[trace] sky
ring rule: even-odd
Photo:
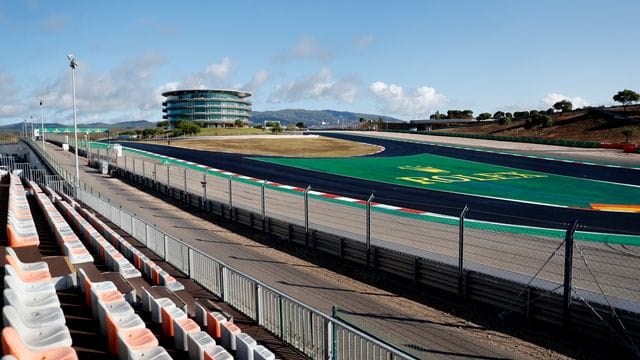
[[[190,88],[213,88],[236,89],[252,92],[253,111],[277,110],[289,108],[316,110],[326,109],[386,115],[405,120],[425,118],[435,111],[445,112],[449,109],[472,109],[474,113],[544,109],[561,99],[569,99],[575,107],[613,105],[612,96],[621,89],[640,91],[640,1],[526,1],[522,0],[414,1],[182,1],[90,1],[0,0],[0,125],[40,118],[39,99],[43,99],[44,121],[72,124],[71,72],[67,55],[73,53],[79,64],[75,72],[78,122],[162,121],[163,91]]]

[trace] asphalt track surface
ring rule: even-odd
[[[640,235],[640,214],[589,210],[540,205],[408,187],[323,173],[252,160],[246,155],[186,149],[138,142],[121,142],[122,145],[194,162],[240,174],[303,188],[309,185],[315,190],[365,200],[373,192],[377,202],[403,207],[449,215],[458,216],[465,205],[470,208],[467,218],[513,224],[554,228],[566,228],[571,221],[578,220],[581,230],[587,231],[619,233]],[[332,134],[328,136],[383,146],[386,151],[372,156],[402,156],[426,153],[516,168],[589,179],[636,185],[640,185],[640,171],[626,168],[620,168],[545,160],[426,144],[421,144],[343,134]]]

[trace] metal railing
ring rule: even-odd
[[[66,180],[66,185],[57,188],[82,202],[120,227],[163,259],[183,272],[196,282],[271,332],[283,341],[313,359],[371,359],[376,360],[411,359],[414,358],[382,341],[339,320],[333,318],[238,270],[174,237],[113,203],[108,199],[104,199],[87,184],[82,182],[80,188],[74,189],[70,180]],[[69,174],[49,155],[39,149],[38,144],[32,144],[31,148],[37,152],[52,168],[62,171],[63,177],[68,178]]]

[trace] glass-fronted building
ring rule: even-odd
[[[178,90],[166,92],[162,94],[166,99],[163,103],[163,118],[168,120],[171,125],[180,120],[193,121],[203,127],[227,127],[234,126],[238,120],[245,124],[248,122],[251,115],[251,102],[246,99],[252,95],[247,92],[231,90]]]

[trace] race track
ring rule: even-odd
[[[134,142],[127,142],[123,145],[206,165],[253,177],[300,187],[310,186],[316,190],[365,200],[373,191],[377,202],[449,215],[457,215],[466,204],[471,208],[467,218],[523,225],[564,228],[566,223],[578,219],[583,230],[632,234],[640,234],[640,214],[589,210],[540,205],[411,187],[330,174],[275,164],[265,165],[263,161],[252,160],[243,155],[194,150]],[[520,169],[604,181],[636,185],[640,185],[640,171],[635,169],[563,162],[447,147],[333,133],[332,136],[384,146],[385,151],[371,157],[402,156],[420,154],[431,154]]]

